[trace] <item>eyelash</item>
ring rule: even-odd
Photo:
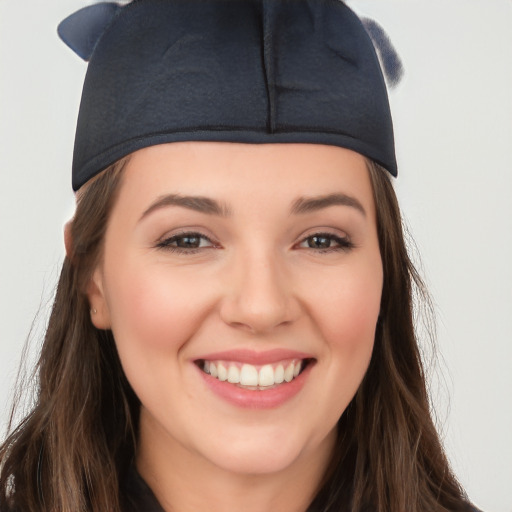
[[[156,248],[163,249],[176,253],[189,255],[194,254],[204,249],[216,248],[220,247],[208,237],[203,234],[196,232],[184,232],[172,236],[157,243]],[[349,251],[355,247],[348,237],[341,237],[331,233],[318,232],[310,235],[301,240],[298,246],[314,238],[326,239],[337,244],[336,246],[332,247],[320,248],[304,247],[320,254],[342,251]],[[202,241],[206,240],[212,246],[206,247],[195,247],[185,248],[171,245],[185,238],[196,238]]]
[[[203,234],[196,232],[183,232],[172,236],[157,243],[157,248],[168,250],[175,253],[182,254],[194,254],[205,248],[216,248],[219,246],[208,237]],[[200,239],[200,241],[206,240],[212,247],[197,247],[185,248],[171,245],[179,240],[186,238],[195,238]]]
[[[328,253],[342,251],[348,251],[354,248],[353,242],[347,237],[341,237],[332,233],[318,232],[320,233],[314,233],[308,236],[301,241],[299,245],[300,245],[314,238],[324,238],[330,241],[334,241],[337,245],[333,247],[321,248],[315,249],[311,247],[307,247],[307,248],[315,251],[321,253]]]

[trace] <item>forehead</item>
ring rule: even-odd
[[[142,149],[132,154],[125,170],[121,195],[129,195],[132,201],[144,203],[153,200],[160,195],[170,193],[215,197],[230,203],[242,200],[245,204],[263,200],[290,201],[299,197],[341,193],[354,195],[370,213],[374,211],[373,194],[365,158],[353,151],[335,146],[312,144],[251,144],[220,142],[201,142],[192,141],[158,145]]]

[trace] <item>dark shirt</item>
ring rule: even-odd
[[[134,468],[131,468],[125,478],[121,487],[122,503],[122,512],[165,512],[149,487]],[[0,503],[0,512],[20,512],[4,506]],[[482,512],[475,507],[468,505],[467,512]],[[308,512],[314,512],[310,508]]]
[[[149,487],[134,468],[132,467],[124,480],[122,487],[123,503],[123,512],[165,512],[157,500],[155,496]],[[467,512],[481,512],[480,510],[472,506],[468,506]],[[311,508],[308,512],[314,512]]]
[[[122,482],[121,488],[122,504],[121,502],[122,512],[165,512],[146,482],[143,480],[134,467],[131,467]],[[5,504],[0,504],[0,512],[21,512],[17,509],[8,508]],[[468,504],[466,512],[482,512],[478,509]],[[317,512],[317,509],[309,508],[308,512]]]
[[[123,498],[122,508],[124,512],[165,512],[159,503],[151,490],[144,480],[140,476],[133,466],[129,471],[122,484],[121,494]]]

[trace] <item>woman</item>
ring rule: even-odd
[[[77,13],[61,25],[61,35],[76,52],[90,61],[82,98],[74,151],[73,185],[77,193],[77,212],[66,228],[66,258],[39,363],[40,390],[33,411],[1,446],[0,504],[7,510],[242,510],[325,511],[449,511],[472,510],[450,470],[429,413],[428,399],[412,320],[413,286],[423,289],[404,248],[399,211],[388,174],[396,175],[391,118],[384,82],[372,43],[355,14],[336,1],[175,1],[139,0],[124,8],[104,3]]]

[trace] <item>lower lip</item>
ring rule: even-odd
[[[304,385],[314,364],[311,361],[304,370],[295,378],[291,382],[287,383],[286,382],[267,390],[250,390],[239,387],[226,381],[221,381],[214,377],[206,373],[194,364],[197,370],[210,390],[218,396],[234,405],[238,407],[252,409],[270,409],[279,407],[297,395]]]

